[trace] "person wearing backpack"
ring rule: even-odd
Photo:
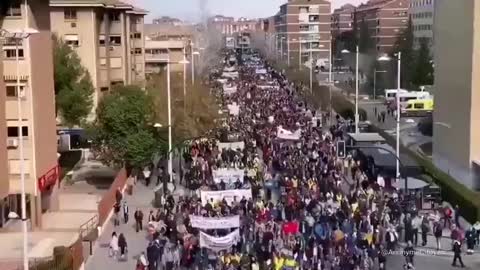
[[[434,225],[434,235],[436,239],[436,244],[437,250],[440,250],[441,246],[441,238],[443,233],[443,229],[441,223],[439,222],[435,222]]]

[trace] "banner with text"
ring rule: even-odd
[[[236,150],[238,149],[243,150],[245,146],[245,143],[243,141],[239,141],[239,142],[219,143],[218,142],[218,147],[220,151],[228,149]]]
[[[301,135],[301,130],[298,130],[295,132],[294,133],[288,130],[281,128],[283,127],[278,127],[277,136],[278,138],[286,140],[299,140]]]
[[[215,218],[211,217],[207,217],[191,215],[188,217],[190,218],[191,226],[195,228],[210,230],[211,229],[223,229],[236,228],[240,227],[240,219],[239,215],[232,216],[226,217]]]
[[[215,251],[219,251],[228,249],[240,241],[240,234],[238,229],[236,229],[236,230],[226,236],[218,237],[211,236],[203,232],[200,232],[200,247],[204,247]]]
[[[212,191],[205,191],[203,189],[200,193],[201,200],[203,205],[207,204],[212,198],[214,202],[220,201],[224,199],[229,203],[230,203],[236,200],[237,202],[241,201],[244,196],[248,201],[252,197],[252,193],[251,189],[232,189],[234,190]]]
[[[241,182],[243,182],[245,172],[243,171],[245,170],[237,169],[232,169],[220,168],[222,169],[214,170],[212,171],[213,177],[214,182],[218,184],[219,183],[223,182],[228,185],[233,183],[237,181],[238,180]]]

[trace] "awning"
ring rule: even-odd
[[[78,40],[78,35],[65,35],[64,38],[65,41],[78,41],[79,39]]]
[[[429,183],[419,179],[411,177],[407,177],[408,189],[411,190],[415,190],[422,189],[430,185],[429,184]],[[399,179],[398,184],[395,184],[398,188],[403,189],[405,188],[405,179],[401,178],[403,179]]]

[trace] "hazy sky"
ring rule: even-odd
[[[220,14],[228,16],[255,18],[260,18],[274,15],[278,10],[280,5],[286,2],[288,0],[205,0],[208,4],[207,10],[209,14]],[[186,20],[197,20],[200,15],[200,2],[203,0],[125,0],[150,12],[147,18],[148,21],[152,18],[166,15]],[[335,8],[347,3],[357,4],[361,2],[365,2],[365,0],[332,0],[334,9]]]

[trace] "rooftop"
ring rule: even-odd
[[[356,142],[385,142],[385,140],[382,136],[377,133],[357,133],[359,134],[353,133],[348,133],[348,135],[350,138]]]
[[[119,9],[128,10],[130,13],[147,15],[145,14],[149,13],[145,10],[136,7],[130,4],[117,0],[50,0],[50,6],[55,7],[96,7],[112,9]]]
[[[144,27],[145,35],[153,38],[157,36],[190,36],[193,34],[194,30],[194,26],[192,25],[183,25],[161,24],[145,24]]]

